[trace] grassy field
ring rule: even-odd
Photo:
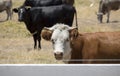
[[[17,18],[17,14],[14,13],[13,15],[13,19],[8,21],[2,22],[0,22],[0,63],[3,64],[63,64],[63,62],[61,61],[56,61],[53,55],[53,52],[51,43],[46,41],[42,40],[42,48],[40,51],[36,50],[33,49],[33,41],[32,36],[28,31],[26,28],[24,23],[21,23],[17,21],[18,17]],[[104,19],[102,24],[99,24],[96,17],[95,12],[97,12],[98,8],[98,1],[95,1],[95,3],[93,7],[89,7],[91,3],[90,0],[76,0],[75,5],[75,6],[77,10],[78,17],[79,31],[80,33],[93,32],[97,32],[114,31],[120,31],[120,10],[116,11],[117,12],[112,11],[111,14],[110,19],[110,23],[106,23],[106,16],[104,16]],[[13,0],[13,8],[15,7],[19,7],[25,1],[23,0]],[[0,14],[0,20],[4,20],[6,18],[6,14],[7,13],[3,12],[1,13]],[[75,24],[74,22],[73,27]]]

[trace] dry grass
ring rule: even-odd
[[[30,37],[28,38],[11,38],[7,39],[9,38],[0,39],[1,44],[2,43],[0,47],[0,63],[11,63],[15,64],[13,63],[19,64],[17,63],[21,64],[25,63],[26,64],[32,64],[36,63],[38,64],[40,63],[45,64],[49,64],[47,63],[51,64],[56,63],[58,64],[63,62],[59,61],[56,61],[53,56],[52,50],[49,49],[52,49],[50,45],[50,43],[46,42],[43,40],[42,39],[42,43],[43,49],[39,50],[35,50],[31,47],[33,47],[32,43],[33,45],[32,38]],[[47,45],[47,49],[46,47]]]
[[[0,22],[0,63],[3,64],[8,64],[6,63],[15,64],[60,64],[64,63],[60,61],[56,61],[53,55],[53,52],[51,43],[46,41],[42,40],[42,49],[40,51],[36,50],[33,50],[33,42],[32,37],[26,28],[24,24],[17,21],[17,14],[14,14],[12,20],[4,22]],[[104,19],[103,24],[99,24],[96,18],[95,11],[97,11],[98,7],[98,1],[95,1],[95,5],[93,7],[89,7],[91,3],[90,0],[76,0],[75,6],[77,10],[78,17],[79,31],[80,33],[91,32],[99,32],[104,31],[102,32],[109,31],[120,31],[120,10],[115,12],[112,12],[110,20],[110,23],[105,23],[106,19]],[[18,7],[22,4],[24,0],[13,0],[13,7]],[[0,14],[0,20],[3,20],[7,17],[6,16],[5,12],[1,13]]]

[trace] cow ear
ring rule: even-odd
[[[73,28],[69,30],[71,40],[72,39],[73,39],[77,38],[79,33],[77,29],[78,28]]]
[[[28,6],[26,7],[25,7],[27,11],[28,11],[32,8]]]
[[[31,10],[29,9],[31,8],[26,8],[27,11]]]
[[[16,8],[12,9],[13,12],[18,13],[18,9]]]
[[[44,28],[41,33],[42,38],[48,41],[52,40],[51,39],[51,38],[53,31],[50,30],[46,28]]]

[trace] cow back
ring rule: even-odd
[[[26,0],[23,5],[24,6],[38,7],[39,6],[51,6],[55,5],[66,4],[64,3],[72,5],[74,4],[74,0]]]

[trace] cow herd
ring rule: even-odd
[[[92,33],[80,34],[78,31],[77,14],[75,6],[74,7],[75,0],[25,0],[25,2],[18,8],[16,8],[12,9],[12,1],[10,0],[3,0],[1,1],[0,2],[0,12],[6,10],[6,11],[8,15],[6,20],[11,19],[12,17],[12,11],[18,14],[18,21],[23,22],[25,23],[26,27],[32,35],[33,36],[34,44],[34,49],[41,49],[41,35],[42,37],[42,38],[48,41],[51,41],[53,45],[54,55],[57,60],[62,60],[66,63],[120,63],[120,32],[108,32]],[[107,24],[109,21],[110,11],[113,10],[118,10],[120,7],[120,0],[100,0],[99,5],[97,16],[99,22],[102,23],[103,15],[106,14],[107,14]],[[76,27],[74,28],[72,27],[74,18],[75,16],[76,23]]]

